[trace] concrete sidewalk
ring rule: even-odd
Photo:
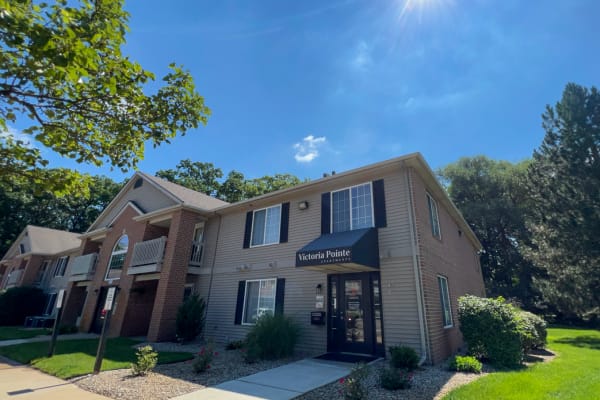
[[[287,400],[335,381],[349,374],[353,364],[342,363],[313,359],[305,359],[300,361],[292,363],[276,368],[264,371],[235,380],[225,382],[219,385],[190,393],[173,399],[180,400],[221,400],[225,399],[238,400],[256,400],[260,399],[281,400]]]
[[[15,363],[10,360],[0,357],[0,399],[31,400],[63,400],[67,399],[90,400],[111,400],[107,398],[84,390],[72,384],[55,377],[48,375],[29,367]]]
[[[42,335],[37,337],[22,339],[0,340],[0,347],[8,346],[26,343],[45,342],[51,340],[52,335]],[[99,337],[99,335],[91,333],[76,333],[72,334],[65,334],[57,336],[57,340],[65,340],[88,339],[94,339]]]

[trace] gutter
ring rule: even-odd
[[[416,221],[413,213],[414,205],[414,201],[412,189],[412,183],[409,169],[404,164],[406,171],[406,176],[409,195],[409,207],[408,211],[409,215],[412,257],[413,261],[413,270],[415,278],[415,286],[417,298],[417,305],[421,343],[421,357],[418,364],[421,365],[427,360],[427,331],[424,307],[422,282],[419,265],[419,261],[420,255],[418,245],[417,246]]]

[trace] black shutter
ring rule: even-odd
[[[249,248],[250,246],[251,235],[252,227],[253,211],[248,211],[246,217],[245,230],[244,237],[243,248]]]
[[[280,238],[280,243],[286,243],[288,240],[289,218],[290,203],[288,202],[281,205]]]
[[[380,179],[372,182],[373,192],[374,211],[375,223],[375,227],[379,228],[387,226],[386,215],[385,199],[384,186],[384,180]]]
[[[235,322],[233,322],[237,325],[240,325],[242,321],[243,309],[244,306],[243,301],[244,303],[245,289],[246,281],[239,281],[237,297],[237,301],[235,315]]]
[[[285,281],[285,279],[284,278],[280,278],[278,279],[277,280],[276,288],[275,309],[275,314],[278,314],[283,315],[284,305]]]
[[[330,192],[322,193],[321,200],[321,234],[327,234],[331,233],[330,223],[331,221],[331,202],[330,198],[331,194]]]

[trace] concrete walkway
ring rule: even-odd
[[[235,380],[229,381],[216,386],[204,389],[174,398],[178,400],[221,400],[225,399],[236,400],[255,400],[259,399],[280,400],[288,400],[337,380],[349,374],[352,364],[312,359],[305,359],[300,361],[292,363],[276,368],[264,371]]]
[[[8,346],[26,343],[45,342],[51,340],[51,335],[41,335],[36,337],[24,339],[0,340],[0,347]],[[99,337],[99,335],[91,333],[76,333],[72,334],[65,334],[57,336],[57,340],[64,340],[87,339],[94,339]]]
[[[0,357],[0,399],[29,400],[63,400],[67,399],[88,400],[111,400],[107,398],[81,389],[74,385],[55,377],[48,375],[29,367],[15,363],[13,361]]]

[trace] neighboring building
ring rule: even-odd
[[[207,300],[206,335],[221,343],[244,338],[257,317],[266,312],[282,312],[292,317],[302,326],[300,349],[315,352],[331,351],[382,354],[391,345],[405,344],[415,348],[427,362],[439,362],[461,347],[463,342],[457,324],[457,298],[464,294],[485,295],[478,254],[481,245],[421,156],[417,153],[337,174],[234,204],[230,204],[143,173],[137,172],[82,237],[81,255],[74,260],[69,277],[71,282],[64,312],[65,323],[78,323],[82,331],[99,331],[102,321],[101,314],[109,285],[119,287],[109,333],[113,336],[147,336],[151,342],[174,339],[176,313],[185,296],[195,291]]]
[[[47,299],[42,316],[52,318],[56,311],[54,306],[59,289],[66,289],[68,283],[67,278],[70,274],[70,269],[72,258],[80,252],[80,234],[30,225],[28,225],[17,238],[0,262],[0,289],[6,289],[19,286],[31,286],[41,288],[47,295]]]

